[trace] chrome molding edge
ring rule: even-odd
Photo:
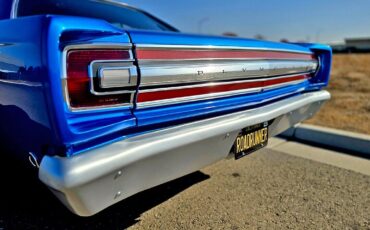
[[[13,0],[10,14],[10,18],[13,19],[17,18],[17,14],[18,10],[19,0]]]
[[[141,80],[140,87],[151,86],[157,86],[174,84],[203,82],[207,81],[228,80],[236,80],[240,79],[269,77],[282,75],[297,74],[309,74],[313,73],[317,70],[319,63],[315,60],[310,61],[288,60],[270,60],[228,61],[223,60],[223,61],[212,62],[208,61],[184,61],[173,63],[164,62],[147,64],[140,64]]]
[[[127,4],[127,3],[122,2],[114,0],[90,0],[93,1],[103,3],[113,4],[112,5],[123,7],[121,6],[126,7],[127,7],[138,10],[138,8],[136,8]]]
[[[39,179],[48,186],[55,195],[73,212],[82,216],[90,216],[122,200],[139,192],[198,170],[204,167],[227,157],[234,140],[242,128],[267,121],[274,120],[269,127],[269,135],[274,136],[297,123],[310,117],[320,109],[322,103],[330,98],[330,94],[326,91],[318,91],[298,95],[257,108],[176,126],[143,134],[100,147],[70,158],[46,155],[41,162],[39,172]]]
[[[256,47],[231,46],[224,46],[202,45],[171,45],[149,44],[135,44],[136,49],[140,49],[144,50],[151,49],[170,49],[174,50],[179,49],[186,49],[213,50],[234,50],[232,51],[239,50],[253,50],[260,51],[285,52],[289,53],[308,54],[313,54],[313,52],[309,52],[293,50],[285,49],[272,48]]]
[[[206,87],[222,85],[226,85],[238,83],[257,82],[268,80],[272,80],[286,78],[290,78],[305,75],[305,73],[298,73],[300,74],[295,74],[283,75],[269,78],[265,78],[261,77],[261,78],[248,79],[244,79],[232,81],[224,81],[212,82],[208,82],[197,84],[192,84],[181,86],[176,86],[170,87],[172,86],[165,87],[161,87],[149,89],[139,89],[139,93],[153,92],[162,91],[177,90],[189,88],[193,88]]]
[[[287,82],[269,86],[252,88],[215,93],[203,94],[194,96],[182,97],[152,101],[144,102],[137,102],[137,108],[142,109],[152,107],[170,105],[179,103],[194,102],[204,100],[216,99],[224,97],[236,96],[244,94],[259,93],[268,90],[275,89],[283,87],[292,85],[296,85],[307,81],[307,79],[298,80]],[[241,80],[237,81],[223,82],[211,82],[202,84],[183,86],[167,88],[159,88],[144,90],[139,90],[138,94],[142,93],[163,91],[170,90],[178,90],[182,89],[212,86],[234,84],[252,82],[257,82],[265,80],[273,80],[285,78],[292,78],[303,74],[294,74],[292,75],[288,75],[265,79]],[[301,91],[304,91],[303,87]]]
[[[143,102],[137,102],[137,109],[142,109],[151,107],[171,105],[181,103],[194,102],[204,100],[208,100],[221,98],[225,97],[236,96],[244,94],[259,93],[264,91],[273,89],[293,85],[297,85],[307,80],[305,79],[300,80],[283,83],[270,86],[262,87],[251,88],[239,90],[230,91],[217,93],[203,94],[194,96],[180,97],[153,101]],[[242,81],[238,83],[247,82],[252,82],[250,81]],[[272,100],[277,98],[268,98]],[[229,82],[232,84],[237,82]],[[300,91],[304,91],[303,87]],[[195,88],[192,86],[188,88]],[[211,84],[207,84],[207,86],[209,85]]]
[[[299,80],[283,83],[278,84],[269,86],[263,87],[263,91],[274,89],[275,89],[287,86],[296,85],[301,83],[307,80],[308,79],[303,79],[305,80]]]
[[[237,96],[243,94],[253,93],[257,93],[262,91],[262,88],[253,88],[251,89],[247,89],[231,91],[227,92],[213,93],[200,95],[184,97],[175,98],[160,100],[145,102],[141,102],[137,103],[137,108],[141,109],[142,108],[170,105],[174,104],[190,102],[198,102],[196,101],[215,99],[224,97],[233,96]]]
[[[84,107],[74,108],[70,105],[68,92],[66,80],[67,80],[67,54],[69,50],[76,49],[97,49],[101,48],[108,49],[128,49],[130,56],[126,61],[133,61],[134,59],[132,52],[132,44],[128,43],[79,43],[75,44],[66,45],[63,49],[61,59],[61,76],[63,97],[69,111],[74,113],[90,111],[99,110],[108,110],[120,107],[121,108],[127,107],[131,108],[133,107],[133,103],[135,92],[131,93],[130,98],[130,103],[123,103],[114,105],[104,106],[100,106]],[[112,63],[115,60],[111,60]]]

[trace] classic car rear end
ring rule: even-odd
[[[29,152],[36,162],[40,162],[39,177],[70,210],[81,216],[92,215],[109,206],[136,193],[187,174],[231,155],[237,159],[267,145],[269,137],[276,135],[297,123],[311,117],[331,95],[323,89],[328,83],[331,60],[331,50],[327,46],[315,44],[286,44],[244,39],[183,34],[145,12],[111,1],[83,1],[84,7],[78,7],[82,2],[51,0],[45,2],[37,1],[30,5],[25,1],[14,1],[12,19],[0,21],[0,28],[7,28],[13,31],[10,35],[1,34],[0,43],[11,45],[0,46],[1,55],[8,59],[1,59],[0,100],[1,106],[15,107],[26,121],[24,136],[31,138],[36,134],[39,138],[20,148],[22,153]],[[17,136],[16,131],[0,132],[7,145],[15,141],[9,136]],[[22,28],[23,38],[17,36],[16,28]],[[22,98],[32,98],[33,107]],[[11,113],[4,109],[1,116]],[[131,18],[139,17],[143,24]],[[28,70],[21,74],[20,68]],[[24,28],[27,24],[33,28]]]

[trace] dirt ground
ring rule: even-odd
[[[311,119],[306,122],[307,123],[361,133],[370,134],[370,54],[336,54],[333,58],[333,64],[331,77],[328,89],[332,95],[332,99],[324,105],[320,112]]]

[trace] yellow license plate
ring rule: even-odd
[[[251,153],[266,146],[268,142],[268,121],[263,123],[247,127],[241,130],[241,131],[238,135],[235,141],[231,151],[235,155],[235,159],[238,159]]]

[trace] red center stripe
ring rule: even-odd
[[[161,91],[147,92],[143,92],[139,93],[137,101],[139,102],[145,102],[161,100],[177,98],[193,96],[205,94],[226,92],[252,88],[265,87],[294,81],[307,79],[310,76],[306,75],[300,75],[298,76],[290,77],[274,79],[239,83],[208,86],[190,88],[167,90]]]
[[[296,53],[291,52],[271,51],[257,51],[253,50],[239,51],[231,51],[209,50],[161,50],[147,49],[143,50],[137,49],[137,55],[138,59],[147,60],[157,60],[170,59],[168,60],[178,59],[226,59],[230,58],[235,59],[241,58],[246,59],[289,59],[310,60],[314,59],[314,54]]]

